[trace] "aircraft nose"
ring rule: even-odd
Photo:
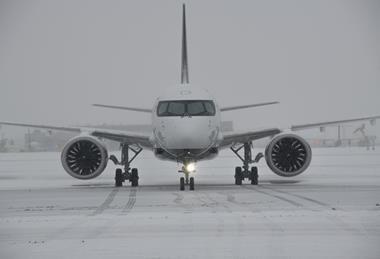
[[[190,123],[193,121],[182,121],[184,122],[179,124],[174,127],[166,131],[165,137],[167,148],[172,149],[203,149],[209,147],[214,140],[217,134],[216,131],[209,127],[208,124],[198,123]]]
[[[180,143],[183,148],[196,149],[208,147],[210,144],[209,133],[207,129],[203,129],[198,127],[184,127],[177,133],[180,133],[176,136],[178,137],[177,142]]]

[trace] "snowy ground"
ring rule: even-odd
[[[247,183],[241,187],[233,185],[233,168],[240,163],[230,152],[224,152],[215,160],[198,164],[198,171],[196,175],[196,191],[179,192],[179,177],[176,164],[156,160],[148,151],[137,159],[134,165],[140,169],[140,187],[135,189],[128,186],[119,189],[113,187],[114,167],[111,163],[101,177],[90,181],[75,180],[66,174],[60,164],[60,153],[50,153],[0,154],[0,258],[102,258],[109,257],[132,258],[355,258],[380,258],[380,152],[355,148],[349,149],[314,149],[313,161],[309,170],[296,178],[282,178],[270,173],[263,159],[259,164],[260,186],[252,186]]]

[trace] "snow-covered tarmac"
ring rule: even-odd
[[[363,148],[346,149],[314,149],[312,164],[304,174],[294,178],[281,178],[270,172],[263,159],[259,164],[260,186],[252,186],[246,182],[242,187],[233,185],[233,168],[240,163],[229,151],[222,152],[216,160],[199,163],[196,178],[196,191],[179,192],[179,177],[176,164],[157,160],[147,151],[133,163],[140,171],[140,187],[134,189],[129,186],[114,189],[114,167],[110,162],[107,169],[99,178],[88,181],[80,181],[72,178],[60,167],[60,153],[38,153],[0,154],[0,258],[104,258],[109,257],[132,258],[356,258],[380,258],[380,151],[367,151]]]

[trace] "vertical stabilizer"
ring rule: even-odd
[[[182,31],[182,53],[181,72],[181,83],[184,84],[188,84],[189,82],[188,67],[187,48],[186,28],[186,19],[185,4],[183,4]]]

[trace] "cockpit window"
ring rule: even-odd
[[[163,104],[159,105],[157,114],[158,113],[159,114],[165,113],[167,111],[168,107],[168,102],[164,102],[166,103],[161,103]]]
[[[184,100],[182,101],[163,101],[159,102],[157,110],[157,115],[161,117],[166,116],[215,116],[215,106],[213,101],[205,100]]]
[[[174,116],[180,116],[184,114],[185,112],[185,103],[177,102],[170,102],[169,101],[167,110],[163,112],[165,113],[165,112]]]

